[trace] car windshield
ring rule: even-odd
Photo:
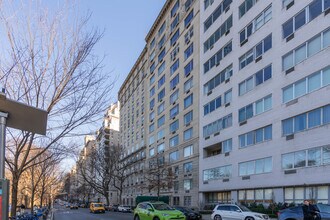
[[[320,212],[330,213],[330,205],[321,204],[317,204],[317,208],[321,211]]]
[[[161,204],[153,204],[153,205],[156,210],[175,210],[173,208],[166,204],[165,203],[163,204],[159,203]]]
[[[251,210],[250,210],[246,207],[242,205],[239,205],[240,209],[244,212],[251,212]]]
[[[103,205],[101,204],[94,204],[95,207],[103,207]]]

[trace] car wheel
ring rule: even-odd
[[[135,215],[134,218],[134,220],[140,220],[139,216],[137,215]]]
[[[249,216],[244,219],[246,220],[254,220],[254,218]]]
[[[157,217],[153,217],[155,218],[152,220],[161,220]]]
[[[220,215],[216,215],[214,218],[214,220],[222,220],[222,217]]]

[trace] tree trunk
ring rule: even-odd
[[[35,191],[33,188],[31,191],[31,203],[30,201],[31,209],[31,213],[32,215],[34,210],[33,209],[34,205],[34,201],[35,195],[34,196]]]
[[[12,175],[13,179],[12,178],[11,193],[11,199],[12,197],[11,204],[11,216],[16,216],[17,199],[18,193],[18,187],[19,177],[15,175]]]

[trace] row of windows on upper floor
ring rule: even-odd
[[[300,168],[315,167],[325,165],[330,165],[330,147],[329,145],[323,146],[284,154],[281,155],[281,166],[283,170],[287,170]],[[273,171],[273,161],[272,157],[263,158],[244,162],[238,163],[238,176],[248,176],[257,174],[270,173]],[[228,178],[232,178],[232,165],[226,165],[209,169],[203,170],[203,181],[216,180]]]
[[[330,104],[322,107],[282,120],[282,136],[284,136],[289,140],[295,136],[291,136],[296,133],[306,131],[318,127],[328,125],[330,122]],[[267,141],[272,140],[272,124],[240,135],[238,137],[239,148],[243,148],[251,146]],[[203,127],[203,136],[205,139],[209,139],[211,134],[215,136],[219,134],[221,130],[232,126],[232,121],[231,123],[232,118],[230,114],[229,117],[227,116],[207,125]],[[207,153],[212,155],[220,153],[226,153],[232,151],[232,143],[231,139],[227,139],[227,140],[220,142],[218,148],[214,152],[214,145],[206,147],[205,149]]]

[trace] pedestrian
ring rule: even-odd
[[[317,218],[317,214],[318,212],[316,208],[312,205],[312,203],[311,205],[309,200],[304,200],[304,203],[302,207],[303,210],[304,220],[315,220]]]

